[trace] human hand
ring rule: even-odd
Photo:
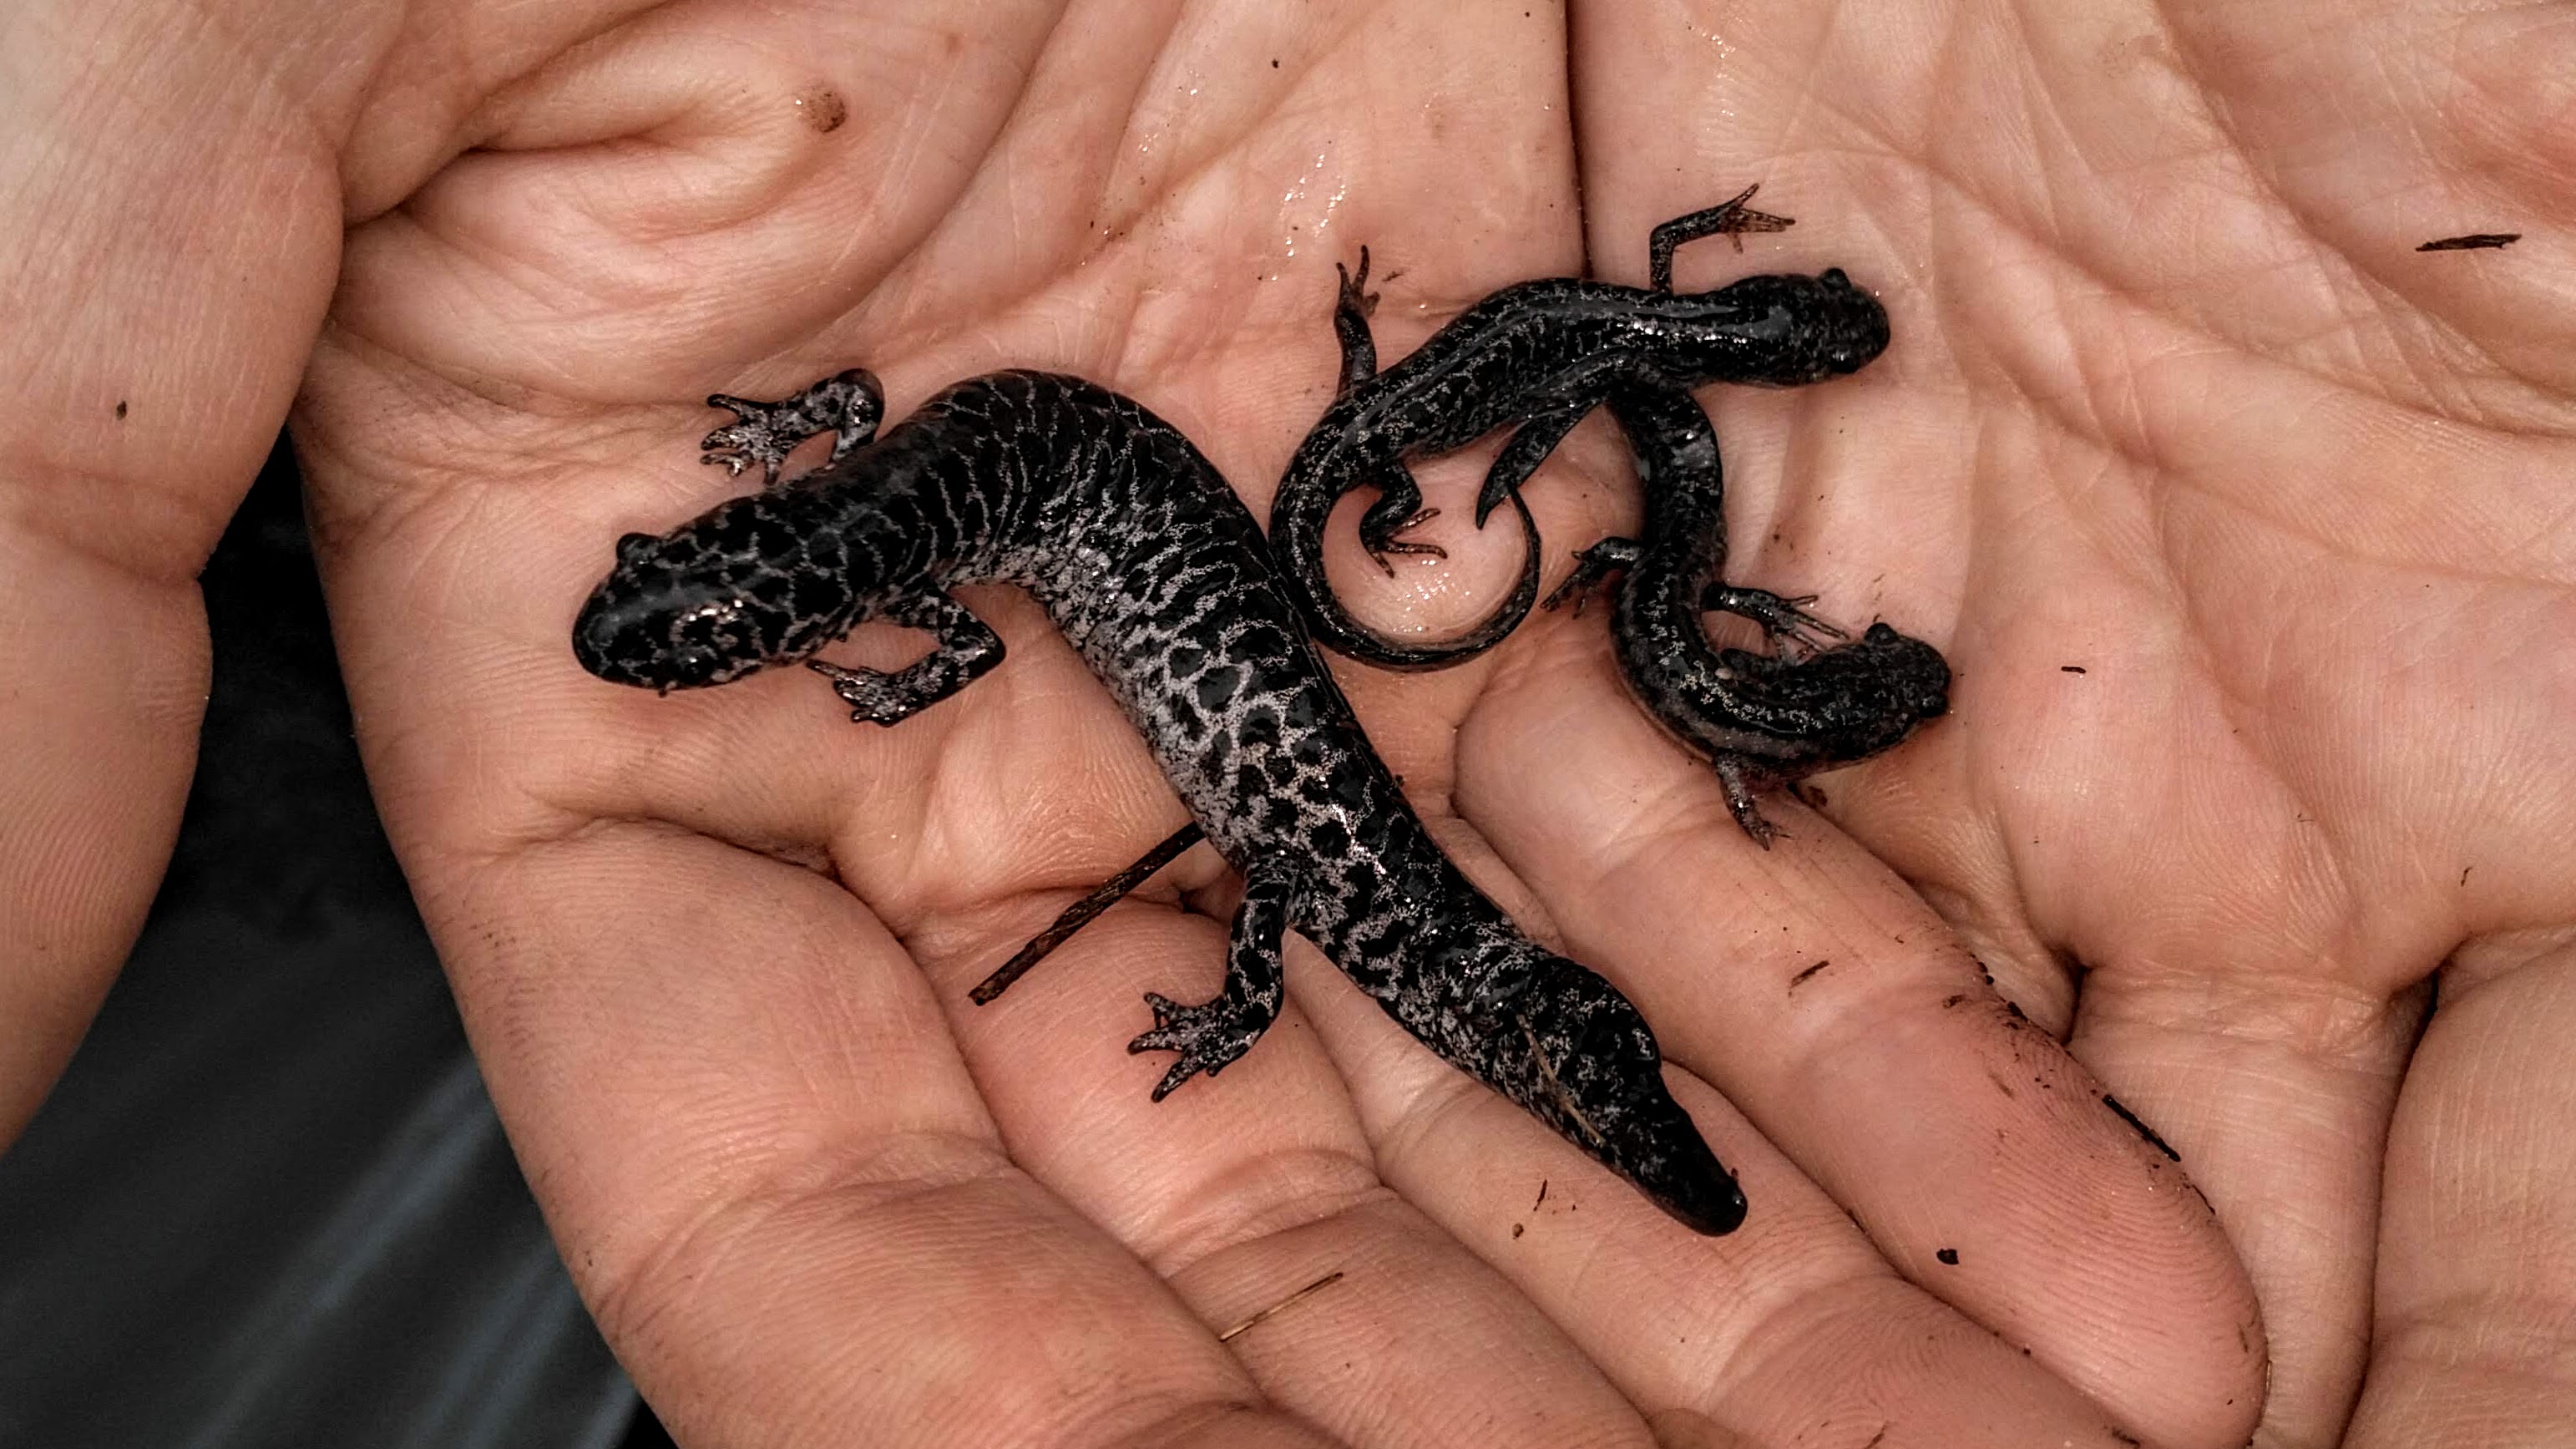
[[[961,698],[882,736],[841,724],[821,687],[793,673],[667,702],[609,692],[571,670],[563,626],[623,528],[685,516],[715,493],[687,456],[707,387],[783,389],[850,360],[879,366],[903,409],[934,385],[1000,362],[1072,367],[1137,392],[1257,495],[1330,385],[1324,250],[1379,237],[1438,264],[1432,307],[1577,262],[1554,17],[1462,21],[1423,10],[1345,15],[1305,42],[1254,17],[998,16],[974,35],[892,15],[409,13],[415,31],[267,18],[225,34],[299,37],[265,51],[203,43],[175,97],[218,92],[239,102],[142,189],[189,225],[221,217],[189,296],[213,299],[187,363],[186,419],[262,432],[332,275],[319,259],[343,212],[358,222],[299,420],[341,639],[377,786],[518,1147],[574,1269],[624,1358],[692,1440],[1109,1438],[1159,1425],[1295,1439],[1296,1421],[1221,1410],[1261,1402],[1354,1441],[1638,1439],[1633,1402],[1748,1425],[1845,1393],[1898,1443],[1958,1431],[2108,1442],[2098,1415],[1999,1341],[1901,1281],[1799,1169],[1821,1175],[1874,1226],[1959,1223],[1996,1198],[1989,1185],[1921,1171],[2011,1133],[2010,1163],[2101,1212],[2083,1241],[2033,1251],[2041,1219],[2007,1213],[1986,1240],[2029,1261],[2018,1283],[1960,1292],[1911,1244],[1906,1266],[2159,1434],[2158,1374],[2212,1384],[2254,1360],[2204,1348],[2246,1315],[2226,1252],[2135,1138],[2102,1112],[1971,1101],[1932,1143],[1898,1141],[1921,1101],[2004,1056],[2080,1098],[2080,1071],[1985,1008],[1903,1022],[1923,1053],[1852,1103],[1824,1099],[1785,1160],[1681,1072],[1679,1089],[1755,1195],[1755,1226],[1720,1243],[1689,1239],[1504,1105],[1440,1067],[1309,958],[1291,972],[1302,1010],[1222,1080],[1150,1107],[1154,1063],[1121,1056],[1143,989],[1216,968],[1212,922],[1119,911],[990,1013],[961,1006],[962,987],[1063,897],[1178,821],[1140,746],[1023,599],[978,596],[1016,657]],[[1588,850],[1638,827],[1600,787],[1659,746],[1599,676],[1522,816],[1492,789],[1509,659],[1426,682],[1351,678],[1382,747],[1437,812],[1456,781],[1481,831],[1542,819],[1559,838],[1506,846],[1535,892],[1516,888],[1460,825],[1452,844],[1528,920],[1591,932],[1600,965],[1657,1012],[1676,1062],[1714,1075],[1698,988],[1725,930],[1819,941],[1856,972],[1891,957],[1919,992],[1975,979],[1886,875],[1812,827],[1818,883],[1675,911],[1669,878]],[[1848,1033],[1863,1020],[1758,958],[1719,979],[1770,988],[1733,1032]],[[1672,870],[1749,849],[1677,769],[1652,866]],[[1331,1267],[1346,1277],[1218,1350],[1207,1333],[1286,1297]],[[1782,1074],[1738,1094],[1775,1123],[1796,1116],[1805,1084]],[[1628,915],[1625,931],[1572,921],[1584,872]],[[211,542],[217,507],[160,564]],[[900,658],[901,640],[867,637],[857,656]],[[2064,1297],[2118,1311],[2050,1315]]]
[[[2254,1273],[2272,1346],[2266,1445],[2552,1443],[2575,1416],[2560,1327],[2576,1294],[2576,1153],[2559,1127],[2576,1092],[2568,922],[2576,918],[2567,740],[2576,719],[2576,553],[2564,522],[2576,402],[2564,229],[2576,167],[2553,96],[2576,59],[2563,15],[2411,6],[1875,12],[1860,26],[1803,6],[1656,4],[1577,11],[1579,153],[1596,262],[1611,277],[1641,277],[1645,228],[1744,177],[1799,225],[1754,247],[1767,266],[1843,265],[1889,305],[1894,345],[1850,384],[1793,395],[1709,391],[1733,488],[1742,576],[1929,635],[1959,670],[1951,718],[1827,788],[1833,818],[1923,890],[2017,1000],[2178,1150]],[[1548,623],[1514,664],[1538,682],[1598,657],[1584,631]],[[1729,1035],[1708,1050],[1725,1088],[1779,1135],[1738,1083],[1783,1047]],[[2418,253],[2425,239],[2528,230],[2510,251]],[[1516,864],[1514,833],[1464,788],[1466,807]],[[1682,260],[1683,283],[1743,269],[1720,251]]]
[[[852,361],[880,371],[900,416],[935,385],[1003,363],[1063,366],[1133,388],[1202,440],[1228,469],[1274,468],[1325,385],[1276,348],[1319,316],[1279,265],[1282,233],[1332,216],[1343,128],[1396,88],[1355,47],[1328,64],[1298,41],[1204,20],[1167,35],[1105,9],[969,38],[805,15],[637,26],[549,79],[619,101],[587,132],[548,85],[486,106],[483,145],[351,240],[345,286],[298,419],[344,657],[383,810],[450,967],[495,1100],[601,1326],[684,1441],[1081,1442],[1145,1437],[1416,1442],[1640,1436],[1634,1412],[1541,1312],[1377,1178],[1369,1137],[1314,1031],[1292,1019],[1240,1065],[1158,1107],[1145,1094],[1166,1063],[1123,1055],[1149,987],[1185,995],[1221,958],[1216,925],[1170,911],[1117,911],[993,1009],[967,1006],[964,990],[1084,882],[1178,823],[1140,742],[1029,602],[1005,590],[969,593],[1012,656],[961,696],[891,730],[865,729],[801,670],[666,700],[603,686],[570,666],[569,622],[624,530],[669,524],[738,486],[692,461],[708,389],[777,393]],[[1553,60],[1458,50],[1435,27],[1376,65],[1417,65],[1428,48],[1505,98],[1554,81]],[[1512,1140],[1520,1115],[1438,1067],[1413,1109],[1472,1104],[1442,1140]],[[1551,114],[1513,99],[1489,143],[1564,159]],[[628,99],[661,81],[661,55],[737,108]],[[1211,1334],[1336,1271],[1336,1285],[1221,1347]],[[1661,1216],[1607,1182],[1573,1198],[1610,1223]],[[868,631],[842,658],[882,665],[919,648],[897,631]],[[1527,195],[1468,195],[1452,217],[1524,219]],[[659,114],[662,149],[634,156],[636,115]],[[528,279],[582,279],[557,311]]]
[[[189,785],[210,672],[204,606],[195,578],[276,439],[330,293],[340,223],[327,198],[330,156],[307,130],[296,98],[319,83],[274,57],[237,54],[192,10],[179,28],[147,7],[10,6],[0,33],[0,345],[12,398],[0,415],[0,649],[8,680],[0,699],[0,1149],[15,1139],[69,1059],[139,931],[169,859]],[[277,64],[276,84],[240,84],[263,64]]]
[[[1508,1421],[1540,1443],[1627,1418],[1619,1398],[1748,1425],[1826,1404],[1867,1433],[2105,1433],[2101,1416],[1969,1319],[1902,1282],[1828,1198],[1705,1090],[1682,1089],[1757,1201],[1755,1226],[1723,1243],[1693,1240],[1407,1040],[1309,957],[1293,974],[1301,1012],[1230,1073],[1155,1108],[1142,1095],[1162,1064],[1125,1058],[1141,991],[1214,975],[1216,924],[1164,910],[1114,912],[995,1009],[966,1007],[962,991],[1061,902],[1179,821],[1139,742],[1024,598],[972,595],[1013,656],[957,699],[885,733],[850,729],[821,687],[793,671],[670,701],[606,690],[568,668],[563,626],[622,531],[668,525],[726,490],[689,461],[699,391],[778,392],[852,361],[884,375],[898,416],[935,385],[1002,363],[1062,367],[1126,388],[1175,420],[1257,496],[1331,385],[1326,263],[1367,237],[1437,281],[1426,309],[1576,263],[1553,27],[1380,10],[1341,45],[1196,15],[1171,34],[1118,34],[1102,12],[951,52],[935,33],[898,59],[883,30],[728,32],[727,111],[607,105],[579,126],[545,85],[488,110],[497,128],[394,218],[359,230],[301,421],[347,666],[385,813],[441,941],[503,1115],[606,1330],[684,1436],[792,1438],[858,1421],[941,1438],[1064,1438],[1257,1399],[1342,1437],[1423,1443]],[[1915,984],[1917,1049],[1872,1091],[1807,1103],[1793,1073],[1747,1084],[1867,1220],[1982,1228],[1964,1251],[2023,1259],[2022,1273],[1954,1296],[2164,1440],[2207,1438],[2212,1409],[2157,1406],[2177,1374],[2253,1381],[2249,1304],[2206,1215],[2065,1058],[1983,998],[1972,965],[1882,871],[1820,838],[1801,884],[1753,896],[1760,920],[1664,894],[1599,941],[1596,963],[1671,1012],[1675,1061],[1694,1065],[1692,1012],[1744,1007],[1741,1029],[1825,1039],[1858,1023],[1787,970],[1713,971],[1717,943],[1779,938],[1861,976],[1888,959]],[[1483,669],[1422,681],[1350,677],[1382,747],[1433,813],[1494,734]],[[1634,829],[1629,803],[1592,787],[1640,750],[1597,747],[1634,710],[1597,678],[1538,798],[1568,847],[1515,861],[1532,878],[1587,869],[1579,842]],[[1665,802],[1667,859],[1760,876],[1704,775],[1677,769]],[[656,52],[706,56],[710,41],[676,17],[554,79],[576,100],[654,83]],[[2089,1242],[2045,1244],[1983,1169],[2001,1131],[2013,1161],[2085,1208]],[[1926,1134],[1922,1106],[2008,1060],[2075,1104],[1989,1102]],[[583,278],[581,307],[476,312],[498,275]],[[852,1374],[851,1363],[916,1362],[932,1342],[1010,1391],[961,1398],[945,1376]],[[1336,1269],[1342,1281],[1217,1351],[1206,1337]],[[1450,840],[1534,922],[1570,902],[1513,889],[1462,824]],[[918,646],[870,630],[848,658],[888,665]],[[620,155],[639,113],[658,117],[670,150]],[[1935,1235],[1900,1247],[1936,1283]],[[1854,1363],[1914,1362],[1851,1390]],[[1383,1336],[1354,1383],[1352,1334]],[[1605,900],[1649,881],[1585,880]],[[1440,1334],[1402,1334],[1433,1302]]]

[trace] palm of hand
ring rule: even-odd
[[[1898,344],[1847,404],[1768,398],[1740,407],[1756,440],[1793,414],[1793,483],[1753,470],[1749,511],[1787,540],[1770,575],[1839,598],[1878,585],[1899,623],[1949,618],[1958,716],[1839,792],[1842,820],[1931,896],[2011,990],[2183,1148],[2272,1309],[2272,1442],[2333,1442],[2351,1406],[2372,1332],[2374,1232],[2381,1351],[2364,1436],[2412,1444],[2458,1430],[2406,1391],[2432,1364],[2470,1362],[2509,1380],[2518,1358],[2480,1337],[2524,1298],[2563,1302],[2574,1264],[2544,1245],[2568,1226],[2493,1210],[2571,1171],[2564,1149],[2511,1127],[2517,1098],[2569,1091],[2553,1045],[2569,1024],[2541,930],[2576,905],[2561,849],[2576,802],[2549,755],[2576,712],[2576,667],[2544,641],[2576,637],[2559,495],[2575,454],[2566,308],[2539,300],[2529,253],[2417,253],[2418,241],[2546,216],[2570,179],[2540,96],[2568,41],[2517,16],[2337,15],[2330,40],[2292,12],[2065,16],[2045,25],[1968,12],[1930,49],[1902,31],[1830,33],[1793,6],[1727,16],[1777,50],[1693,75],[1590,31],[1587,184],[1615,199],[1631,179],[1650,199],[1592,208],[1597,226],[1632,230],[1660,209],[1675,154],[1611,141],[1674,115],[1802,116],[1798,135],[1858,205],[1838,224],[1888,291]],[[2427,976],[2449,957],[2444,1012],[2409,1064]],[[2477,1145],[2428,1129],[2444,1114],[2474,1114]],[[2539,1254],[2554,1292],[2515,1282]]]
[[[1344,1437],[1438,1443],[1472,1403],[1550,1443],[1636,1399],[1764,1428],[1830,1400],[1916,1425],[2096,1429],[2087,1409],[1884,1267],[1800,1169],[1852,1205],[1888,1255],[2161,1438],[2219,1440],[2246,1413],[2254,1354],[2208,1350],[2246,1312],[2230,1266],[2116,1125],[1985,1088],[1995,1062],[2081,1097],[2080,1074],[1998,1017],[1924,1014],[1974,975],[1871,865],[1809,821],[1779,859],[1752,859],[1707,782],[1621,698],[1589,624],[1547,623],[1492,663],[1422,681],[1346,676],[1382,750],[1428,802],[1451,795],[1529,889],[1514,891],[1465,829],[1451,831],[1471,869],[1640,998],[1678,1062],[1727,1088],[1795,1167],[1704,1089],[1684,1098],[1774,1216],[1735,1241],[1679,1247],[1620,1189],[1562,1187],[1511,1237],[1489,1204],[1580,1172],[1536,1129],[1428,1059],[1316,969],[1291,968],[1302,1009],[1224,1078],[1148,1107],[1157,1062],[1125,1059],[1142,989],[1204,995],[1222,928],[1158,911],[1113,914],[991,1012],[959,1005],[964,989],[1062,901],[1180,821],[1134,736],[1024,598],[973,595],[1013,657],[961,696],[890,732],[836,723],[829,692],[792,671],[668,702],[613,693],[569,671],[562,627],[620,531],[671,523],[716,495],[688,462],[692,391],[784,389],[855,360],[886,375],[898,419],[927,389],[992,365],[1054,365],[1124,387],[1177,423],[1256,499],[1330,386],[1329,262],[1364,240],[1415,258],[1430,309],[1574,263],[1568,139],[1524,98],[1557,84],[1550,37],[1381,16],[1366,47],[1254,34],[1239,20],[1144,38],[1069,20],[961,42],[871,21],[822,37],[803,16],[793,35],[643,33],[494,107],[496,152],[458,161],[405,212],[361,230],[301,420],[370,762],[518,1146],[603,1320],[659,1406],[707,1434],[828,1435],[866,1414],[929,1438],[1062,1434],[1263,1396]],[[2105,302],[2119,353],[2039,351],[2008,276],[2046,251],[1992,255],[1992,293],[1896,287],[1899,348],[1848,397],[1729,398],[1718,416],[1748,498],[1858,576],[1889,559],[1888,613],[1921,633],[1955,609],[1963,716],[1834,794],[1843,818],[1950,905],[2020,998],[2067,1010],[2048,947],[2095,964],[2082,1029],[2133,1100],[2210,1060],[2147,988],[2232,979],[2255,1001],[2359,1001],[2364,1025],[2407,971],[2319,973],[2327,955],[2426,965],[2446,939],[2388,891],[2449,842],[2344,781],[2424,778],[2388,760],[2433,709],[2355,733],[2308,717],[2327,705],[2373,710],[2369,649],[2424,628],[2419,601],[2350,581],[2313,547],[2275,592],[2286,529],[2243,521],[2354,506],[2336,470],[2200,391],[2294,382],[2147,310]],[[1752,169],[1621,148],[1621,108],[1657,98],[1583,73],[1595,256],[1641,258],[1644,227]],[[671,151],[618,152],[676,50],[764,99],[750,111],[675,103]],[[1902,250],[1938,209],[1921,197],[1836,218],[1806,206],[1786,265],[1823,264],[1872,221]],[[1937,1344],[1917,1370],[1855,1392],[1830,1343],[1857,1318]],[[980,1358],[989,1396],[885,1389],[849,1364],[919,1360],[932,1343]],[[1923,1184],[2007,1124],[2057,1197],[2027,1202],[2005,1181]],[[1454,1334],[1378,1345],[1384,1378],[1354,1384],[1350,1339],[1429,1294]],[[584,306],[477,314],[496,277],[573,279]],[[1560,557],[1610,495],[1542,483],[1532,498]],[[1350,1279],[1219,1351],[1204,1334],[1356,1261]],[[1799,478],[1855,482],[1840,513],[1764,498],[1785,454]],[[1722,1369],[1637,1338],[1639,1314],[1739,1348]],[[1888,1145],[1928,1092],[1974,1084],[1919,1146]],[[2102,900],[2098,860],[2198,862]],[[1994,1277],[1940,1279],[1931,1250],[1966,1231]],[[2284,932],[2189,933],[2271,914],[2286,879],[2306,908]],[[1912,1058],[1854,1067],[1852,1036],[1896,1028]],[[2524,798],[2451,816],[2490,831],[2548,810]],[[1781,983],[1817,955],[1872,968],[1798,989]],[[2175,1265],[2160,1284],[2119,1271],[2141,1244]],[[1515,548],[1501,536],[1459,549],[1462,577]],[[905,657],[892,635],[854,640],[857,663]],[[2151,1329],[2052,1306],[2116,1301]],[[1112,1354],[1095,1376],[1050,1367],[1075,1350]],[[1868,596],[1830,574],[1811,581],[1846,611]],[[2187,1082],[2149,1115],[2194,1125]],[[2207,1402],[2152,1402],[2179,1375]],[[1719,883],[1743,904],[1685,909]],[[1382,311],[1389,356],[1414,339]]]

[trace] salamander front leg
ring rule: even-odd
[[[1579,617],[1590,591],[1607,583],[1615,573],[1635,567],[1643,554],[1643,544],[1636,539],[1608,537],[1576,555],[1579,563],[1575,571],[1546,598],[1542,607],[1552,610],[1570,601]]]
[[[1247,873],[1245,895],[1232,923],[1225,984],[1217,996],[1204,1004],[1185,1006],[1152,992],[1145,996],[1155,1015],[1155,1028],[1130,1041],[1128,1052],[1177,1051],[1181,1056],[1151,1093],[1157,1102],[1200,1071],[1212,1076],[1243,1055],[1275,1020],[1283,1000],[1282,948],[1285,929],[1304,881],[1295,865],[1282,857],[1257,860]]]
[[[831,680],[836,694],[852,708],[852,721],[891,726],[946,698],[999,664],[1006,653],[1000,639],[973,613],[945,594],[930,594],[888,610],[882,616],[897,623],[930,631],[938,637],[930,653],[902,669],[890,672],[840,666],[819,660],[807,660],[807,667]]]
[[[1784,644],[1808,653],[1819,652],[1850,636],[1833,624],[1805,612],[1801,606],[1815,602],[1815,596],[1783,597],[1768,591],[1711,583],[1704,588],[1699,602],[1702,610],[1733,614],[1760,626],[1782,655],[1794,657]]]
[[[719,394],[708,397],[708,405],[733,411],[740,421],[711,431],[702,441],[702,463],[726,467],[735,476],[754,461],[762,465],[765,482],[774,484],[786,455],[806,439],[830,430],[836,436],[829,460],[836,461],[873,438],[885,411],[879,382],[865,369],[850,369],[816,383],[797,394],[774,403]]]
[[[1655,227],[1649,237],[1650,286],[1655,292],[1671,293],[1671,262],[1677,246],[1709,235],[1726,234],[1733,238],[1737,251],[1742,251],[1741,234],[1782,231],[1794,224],[1794,219],[1755,211],[1745,205],[1758,189],[1758,182],[1719,205],[1675,218]]]

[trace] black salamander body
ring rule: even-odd
[[[1551,609],[1624,570],[1609,629],[1623,676],[1649,712],[1713,763],[1737,821],[1757,841],[1767,845],[1775,831],[1757,810],[1753,790],[1877,753],[1898,743],[1918,723],[1945,713],[1949,670],[1937,649],[1876,622],[1856,641],[1798,608],[1805,601],[1726,584],[1722,478],[1716,436],[1700,403],[1679,386],[1637,385],[1615,390],[1607,400],[1636,457],[1645,503],[1643,539],[1608,538],[1581,554],[1577,570],[1546,602]],[[1763,654],[1712,645],[1701,617],[1705,611],[1729,612],[1761,626],[1776,652]]]
[[[958,384],[870,443],[879,407],[872,378],[851,371],[778,405],[719,399],[743,418],[708,438],[709,462],[776,464],[800,438],[837,427],[833,459],[813,472],[726,503],[663,536],[629,535],[575,625],[573,648],[587,670],[612,682],[663,688],[717,684],[770,664],[803,660],[827,675],[856,718],[890,725],[951,694],[1001,661],[1000,640],[947,592],[956,584],[1015,583],[1034,594],[1136,725],[1205,835],[1247,880],[1220,995],[1198,1006],[1149,997],[1157,1024],[1130,1048],[1181,1053],[1155,1095],[1240,1057],[1281,1006],[1281,932],[1299,930],[1423,1043],[1538,1117],[1700,1232],[1725,1232],[1742,1220],[1743,1198],[1660,1080],[1658,1045],[1634,1006],[1596,974],[1529,941],[1439,850],[1372,749],[1275,582],[1261,532],[1232,491],[1188,439],[1127,398],[1071,377],[1012,371]],[[812,653],[871,617],[925,628],[939,639],[924,660],[888,673],[820,664]]]
[[[1546,279],[1505,287],[1460,314],[1400,362],[1380,374],[1368,325],[1365,252],[1358,277],[1345,274],[1334,320],[1344,359],[1340,391],[1291,459],[1272,507],[1269,535],[1286,590],[1317,640],[1346,655],[1389,668],[1436,668],[1463,660],[1507,636],[1536,600],[1541,554],[1525,508],[1520,511],[1529,542],[1519,586],[1485,623],[1455,640],[1423,645],[1395,639],[1359,624],[1333,595],[1323,568],[1324,524],[1342,496],[1367,485],[1381,492],[1360,520],[1361,542],[1373,554],[1437,551],[1394,536],[1428,516],[1403,458],[1456,449],[1504,425],[1518,425],[1490,468],[1476,508],[1478,525],[1522,484],[1580,419],[1620,387],[1644,382],[1687,386],[1713,381],[1795,386],[1848,374],[1879,355],[1890,336],[1883,308],[1842,274],[1752,276],[1705,293],[1675,294],[1670,283],[1671,252],[1684,241],[1713,234],[1779,230],[1790,221],[1744,208],[1750,189],[1725,204],[1664,223],[1650,237],[1650,288],[1574,279]]]

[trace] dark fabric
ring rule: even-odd
[[[577,1299],[499,1130],[429,944],[366,797],[306,541],[291,462],[281,446],[204,575],[216,666],[199,765],[175,859],[137,948],[76,1060],[24,1138],[0,1160],[0,1447],[439,1446],[443,1449],[608,1449],[626,1436],[636,1399]]]

